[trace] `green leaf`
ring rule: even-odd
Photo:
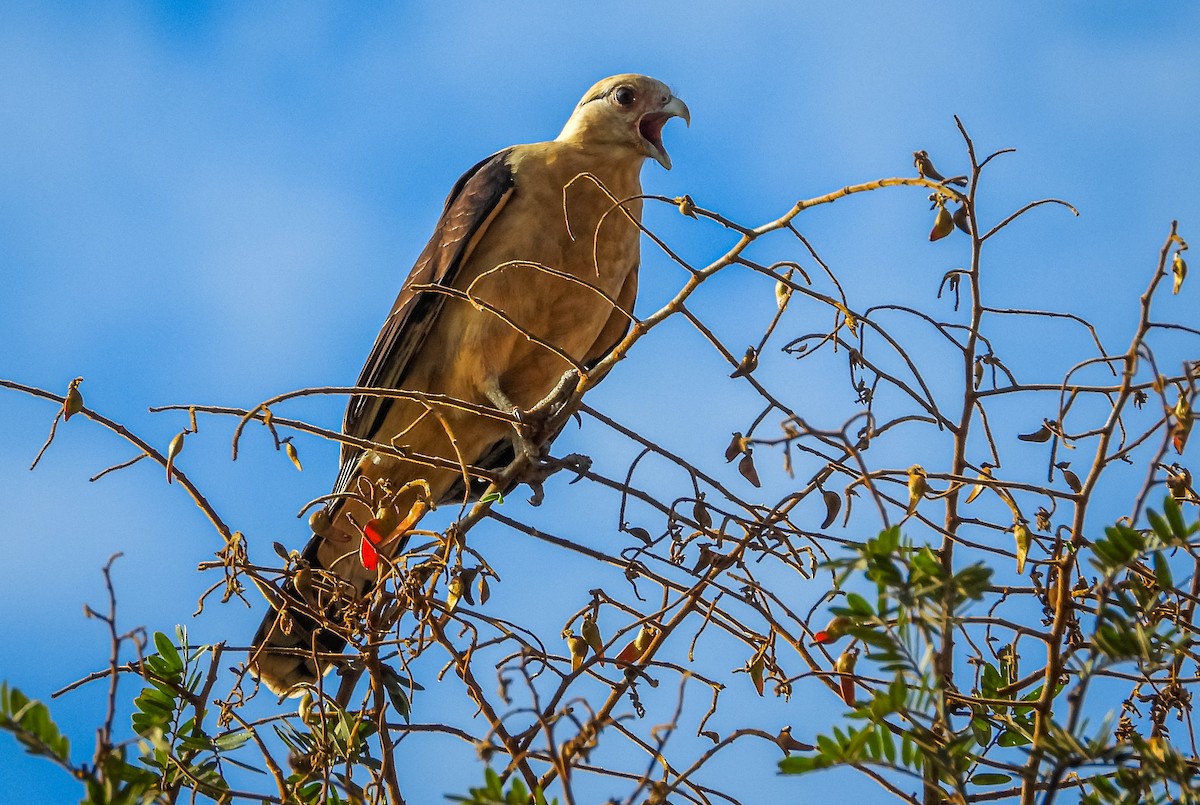
[[[895,763],[896,754],[895,743],[891,731],[882,725],[878,730],[883,746],[883,754],[889,763]]]
[[[889,685],[888,692],[889,701],[893,711],[897,711],[906,706],[908,695],[908,686],[901,674],[897,674]]]
[[[502,783],[498,774],[494,769],[489,766],[485,770],[485,780],[488,794],[497,797],[503,797],[503,792]]]
[[[490,503],[494,502],[500,505],[504,505],[504,498],[502,494],[498,492],[491,492],[479,498],[481,503]]]
[[[1169,564],[1166,557],[1162,551],[1156,551],[1153,555],[1153,559],[1155,578],[1159,587],[1164,590],[1170,590],[1173,586],[1173,578]]]
[[[405,682],[394,669],[387,665],[381,665],[384,686],[390,702],[398,714],[408,723],[410,717],[411,705],[405,689]]]
[[[981,677],[981,685],[983,698],[997,698],[997,690],[1005,684],[1005,680],[996,667],[990,663],[985,663]]]
[[[1172,496],[1167,496],[1164,500],[1164,512],[1171,528],[1172,534],[1174,538],[1171,542],[1178,541],[1185,541],[1191,531],[1185,524],[1179,504]]]
[[[46,705],[36,700],[32,700],[18,689],[9,687],[6,683],[0,683],[0,728],[12,733],[30,754],[55,758],[63,762],[69,762],[69,740],[61,734]]]
[[[894,650],[897,646],[896,641],[887,633],[878,631],[869,627],[859,627],[851,630],[851,634],[862,642],[874,647],[886,650]]]
[[[144,663],[146,668],[149,669],[151,676],[156,678],[174,682],[182,678],[182,672],[165,659],[159,655],[155,654],[146,658]]]
[[[970,725],[975,742],[980,746],[986,746],[990,743],[993,732],[993,728],[990,722],[985,718],[978,716],[971,718]]]
[[[155,632],[153,636],[155,647],[159,654],[172,668],[176,669],[181,675],[184,669],[184,664],[181,656],[169,637],[161,632]]]
[[[974,775],[970,778],[970,782],[977,785],[986,786],[1001,785],[1010,782],[1012,778],[1009,775],[1000,773],[982,773]]]
[[[145,688],[139,696],[135,699],[134,704],[143,712],[150,714],[173,714],[175,707],[175,700],[155,688]]]
[[[853,733],[846,747],[846,753],[847,759],[851,762],[857,762],[861,759],[869,741],[874,732],[873,728],[870,727]]]
[[[1173,541],[1172,529],[1165,519],[1152,509],[1147,510],[1147,518],[1150,523],[1155,534],[1166,544],[1171,544]]]
[[[1014,747],[1025,746],[1031,744],[1032,740],[1024,734],[1020,732],[1011,730],[1006,730],[1000,734],[997,740],[997,745],[1005,747]]]
[[[223,734],[217,737],[214,742],[218,749],[225,751],[231,751],[240,747],[250,740],[252,734],[247,730]]]
[[[526,805],[529,796],[523,782],[518,778],[514,778],[508,795],[506,798],[506,802],[516,805]]]
[[[811,756],[792,755],[780,761],[778,765],[781,773],[786,774],[802,774],[822,767],[818,765],[818,758]]]
[[[267,776],[268,772],[259,766],[255,766],[245,762],[240,761],[235,758],[224,756],[223,755],[222,760],[223,763],[229,763],[246,770],[261,775]]]
[[[875,613],[870,605],[863,596],[856,593],[849,593],[846,597],[846,604],[851,613],[867,617],[872,617]]]
[[[868,736],[867,743],[867,752],[870,759],[878,761],[883,757],[883,743],[879,733],[887,728],[881,726],[869,728],[863,732]]]

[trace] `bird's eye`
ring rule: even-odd
[[[614,91],[613,96],[617,104],[621,106],[628,106],[634,102],[635,98],[635,94],[634,90],[626,86],[621,86]]]

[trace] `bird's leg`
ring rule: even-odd
[[[495,378],[490,378],[483,386],[482,390],[487,399],[500,410],[511,414],[517,420],[514,424],[514,444],[519,458],[526,458],[528,466],[522,474],[521,481],[531,487],[533,495],[530,501],[533,505],[539,505],[543,499],[542,483],[553,473],[564,468],[570,468],[582,473],[590,466],[590,460],[585,456],[572,455],[562,460],[549,460],[545,453],[544,444],[551,431],[556,430],[551,423],[574,392],[579,378],[579,373],[572,368],[563,374],[553,390],[526,412],[519,409],[504,392]]]
[[[487,399],[499,410],[513,416],[516,421],[513,423],[514,437],[514,445],[520,454],[524,455],[531,463],[536,464],[541,460],[541,449],[529,437],[530,429],[526,421],[526,414],[520,410],[500,387],[498,381],[493,377],[489,377],[484,384],[482,390]]]
[[[514,425],[516,448],[536,466],[544,459],[543,443],[548,435],[548,424],[561,409],[574,391],[579,376],[577,371],[570,369],[563,374],[554,388],[546,396],[527,411],[520,410],[500,387],[496,378],[489,378],[484,384],[482,390],[487,399],[500,410],[513,415],[517,421]]]
[[[555,387],[538,403],[531,409],[531,413],[536,413],[547,419],[553,416],[570,397],[574,391],[579,379],[579,373],[574,369],[568,369],[560,378]]]

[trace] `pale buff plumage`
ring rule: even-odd
[[[644,76],[622,75],[600,81],[586,93],[556,140],[512,147],[479,165],[456,187],[431,242],[414,269],[369,360],[359,385],[385,385],[390,372],[404,389],[445,395],[481,406],[499,407],[498,400],[510,401],[518,410],[528,410],[552,390],[571,364],[497,316],[463,299],[444,297],[433,314],[414,307],[414,284],[435,283],[462,291],[499,310],[516,325],[586,366],[601,358],[627,330],[637,288],[641,202],[633,198],[614,210],[613,198],[625,200],[641,193],[639,174],[646,156],[671,166],[658,134],[669,116],[689,117],[687,108],[662,83]],[[499,444],[513,441],[513,429],[506,421],[442,406],[430,412],[421,403],[398,400],[385,405],[364,398],[351,402],[345,429],[353,435],[474,466]],[[377,571],[365,568],[358,554],[362,525],[374,515],[367,506],[352,500],[333,511],[332,525],[304,553],[313,566],[331,570],[363,592],[375,581]],[[437,502],[464,485],[462,473],[346,448],[338,492],[384,479],[395,489],[420,479]],[[252,664],[259,678],[278,693],[314,678],[317,662],[270,651],[270,647],[306,647],[313,643],[312,631],[298,627],[283,635],[273,611],[261,627]],[[411,517],[380,548],[386,554],[415,523]],[[532,263],[579,278],[580,284],[539,270]],[[341,641],[322,631],[318,639],[331,651]],[[415,491],[401,501],[401,512],[418,499]]]

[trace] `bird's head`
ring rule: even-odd
[[[611,144],[627,146],[640,157],[651,157],[667,169],[671,169],[671,160],[662,142],[661,134],[666,121],[673,117],[680,117],[690,126],[690,113],[685,103],[674,96],[668,86],[650,77],[634,74],[624,74],[607,78],[594,85],[581,99],[557,140],[561,142],[576,142],[584,144]]]

